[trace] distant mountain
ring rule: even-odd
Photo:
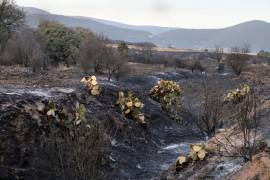
[[[151,33],[155,35],[166,32],[167,31],[176,29],[178,28],[166,27],[152,26],[146,25],[142,26],[134,25],[130,25],[126,24],[113,21],[106,20],[94,18],[90,18],[98,22],[104,23],[105,24],[114,26],[128,29],[139,30],[146,31]]]
[[[139,26],[129,25],[112,21],[105,20],[88,17],[69,16],[57,15],[35,8],[31,8],[25,7],[24,9],[27,13],[26,20],[27,24],[34,28],[36,28],[42,19],[58,21],[70,27],[81,27],[90,29],[95,32],[103,34],[113,40],[123,40],[131,42],[152,42],[162,47],[171,46],[182,48],[196,49],[207,48],[213,48],[216,44],[228,49],[233,46],[239,46],[245,43],[251,44],[252,51],[258,51],[262,49],[270,51],[270,23],[256,20],[243,23],[230,27],[219,29],[189,29],[164,27],[150,26]]]
[[[234,46],[240,46],[246,43],[250,44],[253,51],[257,51],[263,49],[270,50],[270,23],[254,20],[256,21],[250,21],[226,28],[220,29],[181,29],[173,30],[162,33],[158,35],[153,38],[153,42],[160,46],[166,46],[167,44],[171,44],[177,47],[182,47],[195,49],[202,48],[212,48],[216,44],[228,48]]]
[[[37,14],[50,14],[50,13],[44,10],[38,9],[39,8],[29,7],[22,7],[23,11],[28,15]]]
[[[134,30],[122,28],[105,24],[89,19],[77,17],[64,16],[60,15],[46,14],[31,14],[26,16],[26,22],[30,27],[37,28],[41,20],[50,20],[57,21],[69,27],[81,27],[89,29],[96,33],[102,34],[114,40],[123,40],[131,42],[144,42],[144,41],[149,39],[149,36],[151,36],[151,33],[144,31],[138,30]]]

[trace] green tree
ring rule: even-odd
[[[82,38],[81,34],[77,31],[73,29],[66,27],[63,25],[57,22],[51,21],[42,21],[39,25],[37,31],[38,34],[41,39],[41,41],[43,41],[45,52],[48,56],[53,62],[54,64],[58,65],[59,63],[63,63],[68,66],[71,64],[76,64],[76,59],[79,51],[78,51]]]
[[[1,0],[0,5],[0,49],[1,51],[4,47],[6,43],[11,36],[13,32],[14,32],[24,23],[24,19],[25,15],[14,3],[13,1],[9,0]]]
[[[261,58],[265,58],[270,57],[270,52],[262,50],[261,51],[257,53],[257,56]]]
[[[117,47],[118,51],[122,57],[127,57],[128,53],[128,49],[129,51],[127,44],[124,42],[122,42],[118,44],[118,49]]]

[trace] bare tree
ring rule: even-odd
[[[33,30],[26,28],[21,28],[20,30],[9,39],[7,43],[3,53],[1,57],[1,64],[9,65],[16,64],[22,65],[26,67],[32,67],[33,72],[36,72],[41,69],[42,64],[44,60],[44,55],[41,47],[39,43],[36,41],[35,36]]]
[[[203,91],[201,106],[198,117],[197,118],[197,125],[201,131],[205,132],[208,136],[212,136],[214,135],[219,124],[221,124],[220,120],[222,116],[222,106],[221,93],[220,93],[215,89],[208,87],[205,82],[204,84]]]
[[[91,70],[92,69],[97,73],[102,73],[103,69],[103,65],[104,61],[103,53],[106,48],[106,46],[103,40],[97,37],[92,33],[88,33],[90,34],[86,35],[85,39],[82,43],[80,47],[79,54],[80,54],[79,61],[79,65],[84,72],[87,72]]]
[[[125,65],[125,62],[123,58],[122,58],[120,54],[111,47],[108,47],[104,49],[104,53],[103,53],[105,61],[104,62],[104,67],[106,71],[108,79],[109,82],[113,76],[117,73],[121,71],[122,68],[125,68],[124,63]]]
[[[218,147],[224,151],[226,155],[236,157],[241,157],[246,162],[252,160],[252,156],[259,150],[259,145],[260,143],[257,134],[258,125],[257,108],[258,98],[254,92],[253,92],[245,98],[242,102],[236,105],[234,104],[231,105],[231,112],[234,114],[233,118],[236,125],[235,128],[230,131],[226,131],[225,135],[220,138],[216,138],[217,143]]]
[[[227,57],[228,64],[232,69],[237,76],[239,76],[242,72],[246,66],[248,59],[248,54],[250,51],[250,45],[246,44],[242,47],[235,47],[231,48],[231,52]]]
[[[224,64],[223,66],[222,61],[224,53],[223,47],[222,49],[219,45],[215,45],[215,49],[213,53],[213,58],[217,61],[218,65],[218,69],[219,71],[224,69]]]

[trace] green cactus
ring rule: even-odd
[[[92,94],[90,95],[96,96],[100,95],[101,91],[101,88],[97,81],[97,80],[96,76],[90,76],[92,77],[86,76],[88,77],[84,77],[81,81],[83,83],[87,86],[89,91]]]
[[[242,102],[253,90],[252,89],[249,85],[245,85],[241,87],[234,90],[233,90],[227,94],[227,95],[224,99],[225,102],[230,102],[234,104],[238,104]]]
[[[133,92],[129,91],[126,98],[123,92],[119,92],[118,94],[118,98],[116,104],[117,105],[119,106],[126,117],[136,120],[140,123],[143,124],[145,124],[145,119],[144,115],[141,111],[144,106],[144,105],[138,98],[134,96]]]
[[[83,104],[79,104],[77,101],[75,111],[75,118],[76,116],[75,123],[77,125],[81,123],[81,122],[86,120],[86,113],[87,111],[84,105]]]
[[[212,153],[214,152],[213,149],[211,149],[207,148],[205,144],[191,144],[190,147],[190,153],[186,156],[180,156],[176,159],[175,166],[177,168],[183,168],[183,166],[188,164],[192,162],[194,163],[198,161],[202,161],[206,159],[207,155]]]
[[[168,113],[170,117],[178,122],[182,122],[182,118],[179,114],[180,111],[181,113],[181,104],[180,99],[183,93],[183,92],[180,87],[176,82],[170,81],[160,80],[157,85],[152,88],[150,92],[150,97],[161,104],[163,109]]]
[[[48,106],[47,116],[50,116],[55,117],[56,115],[56,106],[54,102],[53,101],[49,101]]]

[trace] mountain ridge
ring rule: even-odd
[[[31,7],[23,7],[27,11],[26,22],[30,27],[36,28],[38,24],[42,19],[49,20],[55,20],[70,27],[81,27],[90,29],[96,33],[102,34],[114,40],[122,40],[132,42],[152,42],[162,47],[171,46],[181,48],[188,48],[195,49],[212,48],[217,44],[225,48],[229,48],[233,46],[239,46],[248,43],[252,45],[252,51],[258,51],[262,49],[266,50],[270,50],[270,23],[262,20],[254,20],[241,23],[227,27],[211,29],[212,28],[204,29],[195,29],[153,26],[142,26],[130,25],[113,21],[89,17],[73,16],[56,15],[40,9]]]

